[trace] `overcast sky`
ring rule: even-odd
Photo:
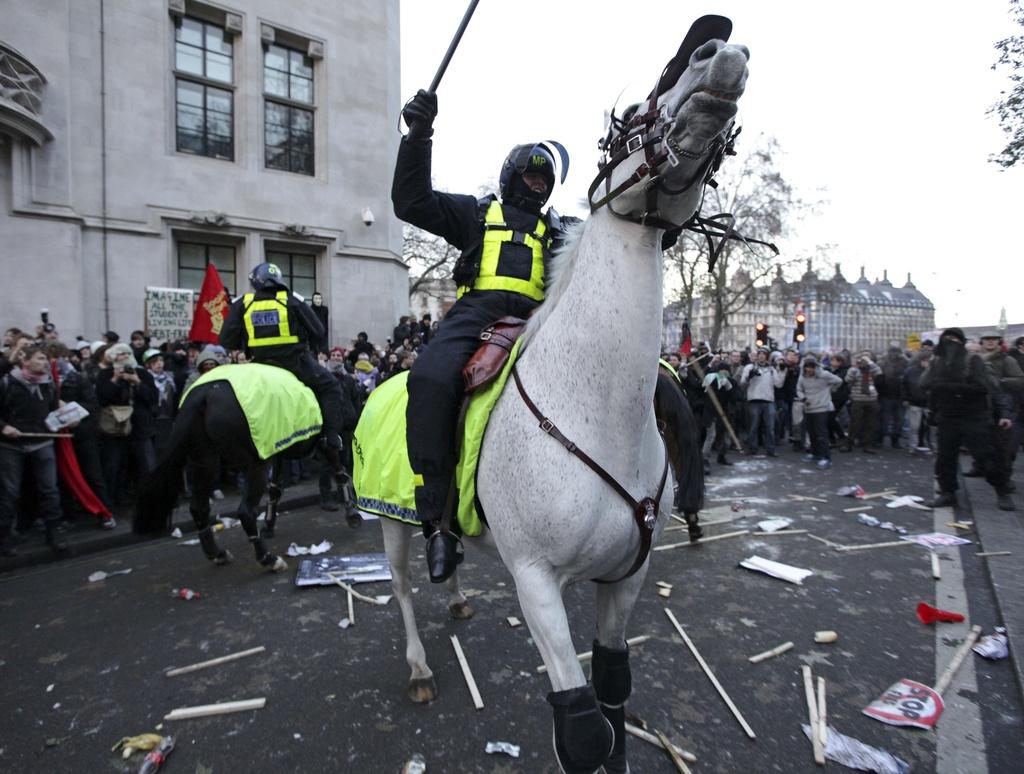
[[[618,101],[620,108],[645,96],[696,16],[717,12],[734,20],[732,40],[751,49],[750,76],[739,114],[748,148],[756,134],[774,135],[783,149],[779,169],[806,199],[827,199],[819,214],[800,224],[791,239],[779,245],[787,256],[810,255],[818,244],[836,245],[831,253],[851,282],[864,264],[869,279],[880,278],[884,269],[898,287],[910,272],[916,285],[935,303],[937,325],[995,325],[1004,305],[1010,322],[1024,322],[1024,264],[1022,254],[1024,168],[1006,172],[986,159],[1006,144],[996,121],[985,113],[1008,83],[1003,73],[992,71],[996,40],[1024,31],[1012,21],[1007,0],[986,0],[970,4],[937,0],[864,0],[860,3],[732,1],[714,4],[642,0],[612,5],[578,0],[482,0],[438,91],[440,113],[435,124],[433,173],[437,185],[449,191],[471,193],[496,176],[501,162],[514,144],[547,139],[562,141],[572,157],[568,180],[550,201],[562,213],[585,215],[579,205],[595,172],[604,111]],[[469,0],[401,0],[402,93],[407,97],[428,86]]]

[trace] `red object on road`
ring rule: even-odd
[[[958,613],[942,610],[932,606],[924,602],[920,602],[917,607],[916,611],[919,619],[924,624],[929,625],[938,622],[961,622],[965,620],[963,615]]]
[[[201,597],[200,593],[187,588],[172,589],[172,595],[180,598],[184,600],[200,599]]]

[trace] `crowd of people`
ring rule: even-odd
[[[78,335],[73,341],[63,338],[54,323],[46,322],[32,329],[6,328],[0,348],[0,555],[14,555],[25,532],[35,527],[44,530],[48,544],[58,553],[66,552],[65,523],[88,515],[67,485],[63,468],[58,476],[58,455],[45,418],[61,405],[77,402],[89,415],[61,432],[69,434],[81,476],[106,511],[95,518],[98,526],[109,530],[117,526],[112,511],[133,501],[134,486],[152,470],[166,445],[181,398],[198,377],[224,364],[250,362],[246,349],[228,350],[218,344],[184,341],[154,342],[141,330],[132,331],[126,344],[114,330],[93,341]],[[367,396],[382,382],[410,369],[438,324],[426,313],[420,320],[403,315],[384,346],[375,346],[363,331],[345,348],[319,342],[315,348],[317,359],[341,385],[344,436],[350,437]],[[280,467],[280,484],[317,475],[308,463]],[[337,502],[321,471],[321,506],[337,511]],[[235,471],[224,469],[220,482],[237,484]],[[213,495],[219,499],[224,495],[219,487]]]
[[[776,458],[779,448],[787,444],[806,461],[824,470],[833,466],[832,449],[873,455],[885,445],[912,454],[935,455],[939,495],[932,503],[941,506],[955,505],[957,457],[962,446],[971,452],[975,461],[967,475],[983,477],[995,488],[1000,508],[1013,510],[1012,466],[1024,435],[1024,336],[1009,346],[998,332],[987,333],[972,343],[959,328],[945,330],[937,343],[925,339],[918,351],[908,352],[893,344],[881,358],[869,350],[814,353],[789,349],[771,352],[767,347],[714,353],[703,343],[685,359],[676,353],[663,353],[662,358],[678,371],[683,392],[700,426],[705,476],[712,474],[712,457],[718,465],[730,466],[729,452]]]
[[[996,489],[1001,508],[1013,509],[1012,463],[1024,435],[1024,336],[1008,346],[996,332],[969,343],[959,329],[948,329],[937,345],[928,340],[914,353],[893,346],[880,358],[870,351],[821,353],[759,349],[713,353],[702,343],[688,358],[672,352],[662,355],[679,376],[679,384],[699,426],[704,472],[732,464],[730,453],[775,457],[787,444],[807,462],[825,470],[833,464],[832,450],[872,454],[885,445],[912,454],[937,455],[938,505],[956,502],[956,456],[963,445],[975,456],[969,475],[985,477]],[[55,550],[63,549],[63,521],[83,516],[82,508],[57,475],[57,456],[44,419],[62,403],[78,402],[89,415],[68,430],[82,476],[109,512],[132,501],[133,486],[153,468],[168,438],[181,397],[199,376],[224,364],[249,362],[245,349],[229,351],[216,344],[181,341],[153,343],[142,330],[132,331],[126,344],[114,330],[91,342],[82,337],[65,344],[52,322],[30,331],[7,328],[0,353],[0,546],[3,554],[15,553],[18,533],[39,526]],[[318,361],[339,381],[343,404],[343,435],[346,451],[364,402],[379,384],[410,369],[439,325],[428,313],[419,320],[403,315],[382,348],[361,331],[346,349],[321,342],[314,347]],[[283,485],[316,473],[297,463],[280,471]],[[325,476],[321,470],[321,506],[336,511]],[[96,522],[102,529],[115,527],[113,515],[101,515]],[[234,483],[232,471],[225,469],[221,481]]]

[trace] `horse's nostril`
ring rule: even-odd
[[[710,40],[703,44],[694,52],[692,61],[697,62],[707,60],[712,58],[723,44],[720,40]]]

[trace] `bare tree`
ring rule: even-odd
[[[718,176],[718,188],[707,188],[702,212],[706,216],[710,213],[730,213],[735,219],[735,230],[746,237],[774,243],[787,234],[791,219],[807,207],[776,167],[780,147],[774,138],[761,135],[749,152],[727,162]],[[784,267],[800,259],[778,259],[768,248],[729,239],[722,246],[713,270],[701,275],[693,266],[680,269],[692,277],[691,285],[713,308],[713,319],[710,343],[714,347],[731,316],[743,310],[755,298],[755,289],[780,265]],[[707,265],[709,247],[703,237],[691,237],[684,241],[683,249],[698,267]]]
[[[1018,34],[1004,39],[994,44],[1000,56],[992,69],[1002,66],[1009,68],[1008,76],[1012,84],[1010,90],[1001,92],[1002,99],[988,111],[997,115],[1000,126],[1009,137],[1008,143],[1000,153],[991,156],[990,160],[1005,168],[1013,167],[1024,155],[1024,35]],[[1024,8],[1019,0],[1010,0],[1010,11],[1018,24],[1024,27]]]
[[[460,252],[441,238],[421,229],[406,224],[403,231],[403,259],[409,267],[410,273],[409,296],[420,290],[432,295],[434,288],[440,285],[438,281],[451,279],[454,266]]]

